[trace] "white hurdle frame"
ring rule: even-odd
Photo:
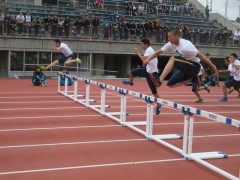
[[[208,152],[192,153],[193,130],[194,122],[194,114],[195,114],[204,118],[223,123],[236,127],[240,129],[240,121],[198,109],[186,106],[169,101],[149,96],[136,92],[105,84],[83,78],[82,78],[59,72],[58,75],[59,75],[58,80],[59,81],[61,75],[65,75],[65,78],[70,77],[77,81],[84,81],[86,84],[86,94],[84,100],[77,100],[77,87],[78,83],[74,83],[74,96],[69,95],[67,85],[67,83],[65,83],[64,91],[61,91],[60,86],[58,81],[58,92],[65,96],[70,98],[79,103],[98,112],[103,115],[108,117],[116,121],[122,125],[130,128],[144,135],[148,140],[154,140],[167,147],[181,154],[185,159],[189,160],[193,160],[210,169],[230,179],[235,180],[239,180],[239,178],[230,174],[215,166],[203,160],[204,159],[223,158],[227,158],[227,155],[221,152]],[[178,148],[169,143],[163,140],[168,139],[179,139],[182,137],[178,134],[153,135],[153,102],[158,103],[182,111],[184,115],[184,128],[183,145],[182,149]],[[147,107],[146,122],[141,121],[137,122],[126,122],[126,102],[127,100],[126,95],[130,95],[139,98],[144,99],[147,103]],[[121,103],[120,112],[105,112],[105,107],[111,107],[106,105],[105,106],[106,91],[105,93],[106,88],[113,90],[118,91],[121,96]],[[92,105],[88,102],[90,102],[90,84],[98,85],[101,89],[101,105]],[[146,125],[146,131],[144,131],[136,127],[134,127],[138,125]],[[100,106],[100,109],[96,108]],[[114,117],[119,116],[121,117]]]

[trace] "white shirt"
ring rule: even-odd
[[[30,15],[26,15],[25,18],[27,23],[30,23],[31,21],[31,16]]]
[[[200,59],[196,57],[197,53],[199,52],[196,48],[190,41],[180,38],[179,43],[179,45],[172,44],[170,41],[164,45],[161,49],[163,52],[170,51],[170,50],[175,51],[178,55],[187,60],[196,62],[200,62]]]
[[[23,15],[19,16],[21,15],[17,15],[16,19],[18,22],[19,23],[23,23],[25,19]]]
[[[233,65],[230,63],[228,66],[228,70],[230,71],[230,75],[233,76],[235,75],[233,74],[232,69]]]
[[[2,13],[0,16],[0,21],[3,21],[4,19],[4,15]]]
[[[235,69],[235,68],[232,64],[232,71],[234,78],[236,81],[240,81],[240,70]],[[236,65],[240,66],[240,61],[239,60],[235,60],[234,63]]]
[[[69,55],[73,54],[71,49],[69,48],[67,44],[63,43],[62,42],[59,48],[57,48],[57,50],[62,52],[65,56],[69,56]]]
[[[240,35],[240,31],[238,31],[236,30],[233,35],[233,39],[235,40],[239,40]]]
[[[150,60],[146,67],[146,71],[149,73],[159,72],[158,71],[158,60],[159,59],[155,58],[151,60]],[[146,57],[150,56],[151,55],[155,52],[152,47],[148,47],[145,52],[144,55]]]

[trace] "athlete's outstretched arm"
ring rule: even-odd
[[[147,57],[147,59],[145,61],[146,64],[150,62],[149,61],[153,59],[154,58],[159,57],[157,56],[163,53],[163,51],[161,49],[157,51],[151,55]]]
[[[200,53],[197,53],[196,57],[200,59],[202,61],[208,65],[214,70],[214,74],[217,76],[218,76],[218,72],[216,67],[207,57]]]

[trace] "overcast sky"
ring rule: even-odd
[[[228,19],[232,20],[236,20],[237,16],[238,18],[239,12],[240,0],[228,0],[228,5],[227,14]],[[224,16],[226,15],[225,12],[225,7],[227,0],[212,0],[213,2],[212,8],[213,12],[217,12],[223,15]],[[205,6],[206,6],[206,0],[198,0],[199,2]],[[210,0],[209,1],[210,3]]]

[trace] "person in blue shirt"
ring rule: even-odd
[[[60,77],[60,84],[61,86],[65,86],[65,77],[66,76],[62,75]],[[71,86],[73,84],[73,80],[70,78],[68,78],[68,86]],[[63,68],[62,71],[64,73],[69,74],[69,73],[66,68]]]
[[[35,71],[33,73],[32,82],[34,86],[38,86],[43,85],[41,86],[47,87],[48,85],[46,81],[46,77],[44,73],[43,74],[40,67],[36,67]]]

